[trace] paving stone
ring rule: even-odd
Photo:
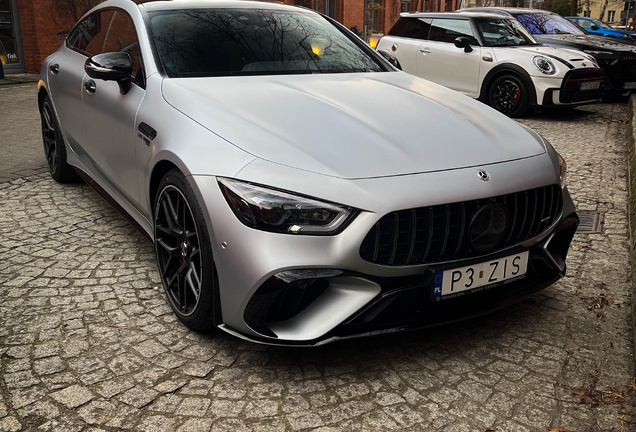
[[[52,392],[51,397],[68,408],[76,408],[84,404],[94,398],[94,396],[91,391],[84,387],[78,385],[74,385],[53,393]]]

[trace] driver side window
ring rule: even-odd
[[[88,16],[78,24],[67,38],[67,42],[68,46],[89,56],[100,54],[103,48],[105,39],[112,19],[115,12],[112,10],[102,10]]]
[[[593,24],[591,21],[585,20],[577,20],[577,24],[586,29],[591,29],[591,28]]]
[[[471,44],[478,45],[477,41],[474,36],[469,20],[445,19],[433,19],[428,39],[431,41],[453,43],[457,37],[465,36],[471,39]]]
[[[126,12],[118,10],[115,15],[106,38],[103,50],[104,53],[113,52],[123,52],[127,53],[131,56],[133,68],[132,77],[133,82],[143,88],[145,87],[141,52],[137,35],[133,21]]]

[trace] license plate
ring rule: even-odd
[[[434,287],[433,296],[439,299],[453,297],[462,292],[480,288],[484,289],[508,283],[523,277],[527,271],[527,265],[529,253],[530,252],[526,251],[521,253],[465,267],[436,272],[434,276]]]
[[[580,83],[580,90],[583,91],[595,90],[600,88],[601,81],[589,81],[588,82],[584,82]],[[636,84],[636,83],[629,83],[632,84]]]
[[[624,89],[636,89],[636,82],[625,82],[623,86]]]

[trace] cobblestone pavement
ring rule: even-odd
[[[193,334],[176,321],[165,300],[155,268],[153,248],[85,184],[57,185],[46,174],[0,183],[0,431],[34,430],[51,431],[107,430],[174,431],[385,431],[505,432],[562,429],[572,432],[627,431],[636,424],[636,392],[629,383],[634,376],[631,349],[627,231],[626,106],[603,105],[530,117],[523,122],[543,133],[568,160],[570,188],[579,210],[606,212],[605,234],[577,235],[570,251],[568,273],[562,281],[523,302],[480,319],[409,334],[338,343],[314,349],[267,347],[246,343],[219,332]]]
[[[37,84],[28,84],[26,85],[12,85],[0,86],[0,155],[0,182],[12,180],[39,173],[47,172],[47,168],[42,145],[37,100]]]

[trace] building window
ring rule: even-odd
[[[585,14],[582,16],[587,17],[591,17],[591,11],[588,10],[583,12]]]
[[[380,30],[380,11],[382,8],[379,2],[374,0],[365,0],[365,35],[367,38],[369,34],[376,32]]]
[[[411,0],[401,0],[401,12],[411,12],[412,10],[412,4]]]
[[[305,7],[326,15],[332,18],[337,19],[336,12],[337,4],[337,0],[296,0],[294,5]]]
[[[22,59],[21,46],[19,36],[19,29],[17,23],[17,17],[15,0],[0,0],[0,60],[5,71],[22,71]]]
[[[607,20],[607,22],[614,22],[615,18],[615,11],[608,11]]]

